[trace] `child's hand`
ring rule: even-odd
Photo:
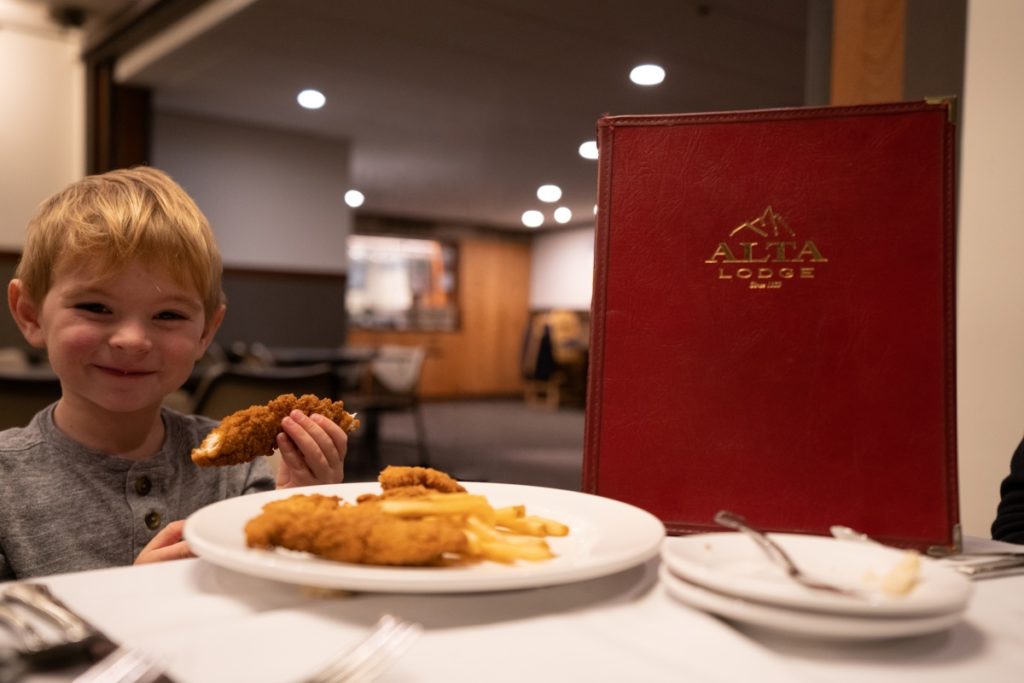
[[[307,485],[339,483],[343,481],[343,469],[347,446],[347,434],[339,425],[319,414],[308,415],[296,410],[282,420],[283,433],[277,435],[277,443],[283,459],[277,475],[277,488]]]
[[[134,564],[140,564],[195,557],[182,538],[184,520],[178,520],[170,523],[164,528],[160,530],[138,555]]]

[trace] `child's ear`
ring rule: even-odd
[[[8,292],[8,301],[10,310],[15,321],[28,343],[37,348],[45,348],[45,336],[39,319],[40,315],[40,309],[29,294],[23,282],[18,279],[14,279],[9,283]]]
[[[226,312],[226,304],[221,304],[208,321],[202,335],[201,339],[199,356],[196,359],[197,361],[202,358],[211,343],[223,320]]]

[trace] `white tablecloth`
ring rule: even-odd
[[[299,681],[364,634],[384,612],[423,623],[425,633],[381,680],[392,683],[420,681],[588,681],[643,682],[676,681],[863,682],[992,683],[1024,680],[1024,574],[979,581],[963,622],[939,634],[877,642],[841,643],[795,638],[735,625],[687,607],[668,595],[657,579],[658,560],[609,577],[551,588],[465,595],[316,594],[305,588],[244,576],[195,559],[170,563],[68,574],[45,579],[55,593],[115,639],[139,647],[161,659],[176,683],[273,682]],[[68,681],[81,668],[28,678],[28,682]]]

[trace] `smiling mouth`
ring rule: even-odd
[[[144,370],[134,370],[117,368],[102,366],[97,366],[106,373],[122,377],[127,377],[142,376],[152,374],[154,373],[152,371]]]

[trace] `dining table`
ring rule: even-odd
[[[510,590],[428,593],[323,589],[244,573],[198,558],[136,566],[100,569],[39,578],[56,596],[117,642],[140,650],[159,663],[170,679],[178,683],[273,682],[303,681],[366,634],[382,615],[389,614],[423,625],[422,635],[379,679],[384,682],[521,681],[626,681],[872,683],[885,681],[941,683],[1020,681],[1024,675],[1024,573],[974,581],[970,603],[959,621],[945,630],[911,637],[845,640],[799,636],[720,618],[673,599],[659,576],[660,557],[655,555],[636,565],[604,576],[539,587]],[[62,670],[30,673],[25,683],[69,682],[87,666],[80,664]],[[965,551],[1022,550],[1016,546],[968,536]]]

